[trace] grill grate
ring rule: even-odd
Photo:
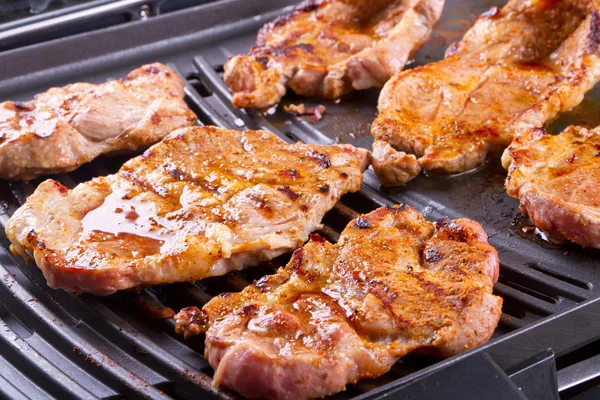
[[[75,295],[49,289],[38,267],[11,255],[3,229],[9,217],[42,180],[27,183],[0,183],[0,395],[16,398],[141,398],[237,398],[232,392],[211,387],[212,370],[203,357],[202,338],[185,341],[174,335],[174,321],[149,318],[151,312],[204,304],[220,292],[241,290],[249,283],[287,263],[289,255],[282,256],[262,266],[203,281],[160,286],[144,290],[141,294],[121,293],[105,298]],[[100,81],[156,59],[173,64],[187,80],[186,102],[197,113],[200,123],[230,128],[266,129],[287,141],[327,144],[341,142],[369,148],[372,139],[367,131],[374,116],[377,91],[362,92],[340,104],[327,104],[326,117],[314,126],[302,118],[275,112],[264,115],[232,108],[229,93],[221,80],[222,64],[229,55],[248,50],[259,26],[280,12],[281,0],[229,0],[141,23],[109,29],[0,55],[0,76],[9,77],[0,83],[0,98],[25,99],[47,87],[81,79]],[[518,217],[517,203],[503,192],[502,184],[505,173],[494,162],[473,173],[451,178],[419,178],[403,189],[382,192],[372,171],[367,171],[361,192],[347,195],[325,217],[321,234],[334,243],[345,225],[355,216],[385,204],[410,203],[430,219],[469,217],[481,222],[502,259],[500,280],[494,291],[504,298],[504,315],[491,343],[473,351],[485,351],[503,368],[510,367],[551,346],[560,356],[600,337],[600,321],[595,317],[600,310],[600,276],[595,269],[600,252],[553,246],[538,240],[532,232],[523,232],[527,220]],[[360,382],[334,398],[373,397],[380,390],[399,385],[451,364],[454,360],[440,361],[410,355],[395,365],[391,372],[377,379]],[[444,47],[470,24],[454,19],[459,0],[449,0],[444,17],[428,45],[416,55],[416,65],[440,56]],[[70,188],[92,177],[116,172],[127,157],[101,158],[73,172],[54,177]],[[38,56],[40,52],[57,54],[33,72],[29,63],[20,73],[8,68]],[[472,1],[473,12],[485,11],[489,3]],[[223,26],[215,27],[215,15],[227,15]],[[62,49],[85,49],[74,55]],[[305,101],[289,96],[288,102]],[[129,38],[121,44],[114,38]],[[199,25],[207,29],[196,33]],[[591,95],[600,98],[600,90]]]
[[[520,319],[529,322],[570,308],[599,294],[592,283],[563,275],[564,265],[556,263],[556,257],[549,257],[541,252],[538,243],[530,242],[506,230],[514,229],[512,220],[517,217],[515,202],[505,194],[502,186],[505,172],[488,165],[474,176],[467,174],[459,178],[454,192],[463,191],[468,195],[476,194],[475,203],[469,203],[461,198],[456,209],[446,206],[452,199],[437,202],[418,188],[411,189],[411,184],[404,193],[401,189],[386,193],[381,193],[373,170],[366,171],[364,187],[359,194],[346,196],[337,208],[351,209],[344,202],[351,204],[362,212],[366,212],[373,208],[365,209],[364,204],[368,207],[405,202],[416,207],[431,219],[447,217],[456,218],[478,213],[462,212],[459,207],[478,207],[485,212],[495,205],[498,209],[487,215],[480,213],[479,218],[472,217],[483,224],[490,237],[490,242],[499,250],[502,262],[500,278],[495,291],[516,308],[510,318],[505,317],[503,321],[512,320],[508,327],[520,327],[525,325],[513,320]],[[268,118],[254,111],[237,110],[231,106],[231,96],[218,73],[218,68],[212,68],[205,58],[198,56],[193,60],[197,70],[194,74],[205,84],[204,109],[224,117],[210,123],[220,123],[224,127],[232,129],[239,128],[239,120],[244,121],[244,127],[251,129],[266,129],[281,137],[310,143],[329,144],[337,141],[304,119],[294,116],[286,117],[290,122],[288,131],[275,127]],[[438,180],[422,181],[413,186],[432,186],[435,191],[436,184],[449,187],[456,178],[443,178]],[[575,250],[575,255],[562,255],[566,257],[580,257],[591,265],[596,251],[583,252]],[[524,263],[532,253],[545,258],[532,257],[532,262]],[[552,246],[544,244],[544,251],[550,251]],[[346,213],[347,221],[356,214]],[[562,250],[556,246],[553,256]],[[539,266],[541,260],[544,266]],[[506,309],[511,310],[510,304]]]

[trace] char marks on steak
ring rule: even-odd
[[[184,81],[172,70],[159,62],[131,71],[124,80],[111,81],[101,84],[77,83],[58,88],[53,88],[35,96],[34,100],[22,103],[9,101],[0,104],[0,178],[29,180],[37,176],[71,171],[103,154],[120,151],[133,152],[147,147],[157,142],[173,130],[195,124],[196,117],[183,101],[184,91]]]
[[[178,332],[189,337],[206,329],[206,356],[215,371],[214,384],[227,386],[250,398],[285,399],[302,399],[320,397],[337,392],[360,379],[382,375],[401,357],[415,351],[444,356],[454,355],[488,341],[499,321],[502,300],[491,292],[498,277],[499,263],[497,251],[488,244],[486,235],[480,225],[470,220],[440,221],[436,226],[410,207],[397,206],[392,208],[381,208],[351,222],[342,233],[338,244],[334,245],[314,234],[309,243],[295,251],[289,264],[274,275],[267,276],[239,293],[229,293],[214,298],[200,310],[192,307],[183,310],[176,316]]]
[[[233,103],[236,107],[251,108],[266,108],[278,103],[288,88],[302,96],[336,99],[353,90],[361,90],[373,87],[380,87],[394,74],[402,70],[410,55],[429,37],[432,27],[441,14],[444,0],[308,0],[301,3],[291,14],[285,15],[266,25],[259,32],[256,44],[249,54],[233,57],[225,66],[225,81],[233,92]]]
[[[143,154],[125,163],[117,174],[94,179],[69,190],[54,180],[44,181],[7,223],[7,233],[13,252],[24,256],[31,253],[51,287],[103,295],[127,288],[182,281],[192,281],[257,264],[296,248],[306,241],[310,232],[320,227],[321,218],[345,193],[359,190],[362,180],[362,172],[368,164],[368,152],[348,145],[326,146],[299,144],[288,145],[269,133],[262,131],[232,131],[211,127],[191,127],[175,131]]]
[[[533,129],[516,137],[503,156],[503,165],[509,172],[505,185],[508,194],[519,199],[522,211],[528,213],[532,221],[538,228],[547,233],[548,238],[555,242],[561,242],[565,238],[584,247],[600,248],[600,128],[590,129],[583,127],[571,126],[558,135],[549,135],[540,129]]]
[[[577,105],[600,78],[599,34],[600,15],[597,2],[585,0],[511,0],[503,9],[483,14],[460,42],[450,47],[444,60],[402,72],[388,81],[381,93],[378,106],[380,113],[371,129],[376,141],[386,141],[399,153],[398,159],[405,160],[405,153],[414,154],[423,170],[446,173],[460,173],[482,165],[488,153],[505,150],[517,133],[534,128],[540,128],[559,114]],[[389,177],[391,170],[403,168],[402,162],[395,162],[387,151],[381,159],[374,155],[376,173],[384,178]],[[401,179],[391,182],[384,180],[389,186],[406,184],[404,176],[396,172]],[[410,163],[406,175],[416,176],[418,170]]]

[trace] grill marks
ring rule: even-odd
[[[77,292],[88,292],[104,295],[132,287],[203,279],[271,259],[304,243],[310,232],[318,228],[322,217],[345,192],[359,190],[369,152],[348,145],[320,146],[301,144],[288,145],[271,134],[261,131],[230,131],[212,127],[196,127],[176,131],[141,156],[127,161],[118,173],[80,184],[72,190],[61,189],[54,180],[43,183],[9,221],[6,234],[21,254],[26,255],[27,251],[38,252],[36,257],[51,286]],[[40,248],[26,238],[26,233],[33,230],[46,247]],[[58,255],[52,261],[44,255],[53,251]],[[348,174],[347,180],[338,179],[341,172]],[[325,188],[336,195],[323,196]],[[335,157],[336,166],[331,165],[330,156]],[[38,217],[31,219],[26,217],[30,212]]]
[[[180,182],[191,183],[195,185],[199,186],[204,190],[208,192],[219,192],[219,186],[210,183],[205,179],[192,176],[189,172],[185,172],[180,169],[172,163],[168,163],[163,166],[163,170],[174,179],[175,182]]]
[[[270,55],[276,57],[285,57],[289,59],[300,58],[305,54],[309,54],[313,52],[314,48],[312,44],[301,44],[289,45],[285,42],[280,45],[280,46],[261,51],[261,52],[257,54],[265,54]],[[264,64],[264,59],[268,57],[258,57],[262,59],[261,64],[265,65]]]
[[[320,167],[325,168],[330,168],[331,166],[331,162],[328,156],[324,154],[314,151],[309,155],[310,159],[315,161]]]
[[[436,283],[432,280],[426,275],[422,272],[410,272],[409,275],[417,280],[421,285],[425,291],[432,293],[437,297],[441,297],[445,291],[443,287]]]
[[[360,229],[367,229],[371,228],[371,225],[363,218],[357,218],[355,221],[356,226]]]
[[[291,259],[289,264],[291,268],[292,269],[301,272],[304,261],[303,252],[303,248],[299,248],[294,251]]]
[[[435,262],[440,261],[442,257],[440,253],[435,250],[431,249],[428,249],[425,253],[425,261],[430,262]]]
[[[300,176],[296,169],[292,169],[285,169],[279,172],[279,175],[283,177],[286,177],[292,180],[295,180],[300,178]]]
[[[457,220],[435,227],[409,206],[379,208],[350,222],[342,234],[337,245],[333,245],[316,235],[302,248],[295,251],[289,264],[284,268],[237,293],[214,298],[203,307],[206,324],[206,354],[215,371],[215,383],[227,386],[250,398],[313,398],[335,393],[349,383],[365,377],[375,377],[387,372],[397,359],[415,350],[452,355],[487,341],[498,323],[501,300],[490,293],[497,278],[498,258],[479,225],[469,220]],[[190,319],[185,310],[177,316],[177,331],[187,336],[194,335],[195,327],[189,328]]]
[[[329,185],[326,184],[318,186],[319,193],[320,192],[324,194],[329,194],[330,190],[330,189]]]
[[[277,190],[283,193],[291,200],[295,202],[300,196],[300,195],[291,190],[289,186],[288,186],[281,188],[277,188]]]
[[[600,11],[594,11],[591,16],[590,27],[590,31],[588,44],[588,48],[590,52],[594,52],[598,51],[598,48],[600,44]]]

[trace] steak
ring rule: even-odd
[[[584,247],[600,248],[600,128],[590,129],[583,127],[571,126],[558,135],[549,135],[539,129],[533,129],[517,137],[503,155],[503,165],[509,172],[505,185],[508,194],[519,199],[522,212],[528,213],[532,222],[554,242],[560,242],[567,239]]]
[[[376,141],[385,141],[400,153],[397,158],[404,161],[407,153],[415,155],[424,171],[446,173],[460,173],[482,166],[489,152],[500,152],[508,146],[516,134],[534,128],[540,128],[559,114],[579,104],[586,92],[591,89],[600,78],[600,18],[598,3],[585,0],[512,0],[501,10],[495,8],[483,14],[460,42],[449,47],[444,60],[401,72],[388,81],[381,93],[378,106],[380,112],[372,127],[372,133]],[[385,161],[374,156],[376,172],[385,179],[391,168],[402,169],[402,162]],[[406,173],[413,178],[419,173],[410,162]],[[394,182],[385,182],[390,186],[406,184],[406,179],[399,179]],[[378,168],[377,163],[382,164],[385,168]],[[386,152],[384,158],[392,157]]]
[[[373,87],[380,87],[394,74],[402,70],[410,56],[429,36],[442,11],[444,0],[307,0],[299,4],[292,13],[285,15],[266,25],[259,32],[255,47],[251,49],[250,54],[233,57],[225,66],[225,81],[233,92],[233,103],[236,107],[251,108],[265,108],[277,104],[289,88],[301,96],[336,99],[354,90],[362,90]]]
[[[44,181],[7,223],[7,233],[14,253],[33,257],[51,287],[71,291],[107,295],[122,289],[174,282],[197,280],[254,265],[295,249],[307,240],[310,232],[320,227],[321,218],[345,193],[359,190],[362,180],[362,172],[368,164],[368,152],[348,145],[322,146],[299,144],[288,145],[269,133],[262,131],[232,131],[211,127],[192,127],[174,131],[161,142],[147,150],[144,154],[125,163],[118,173],[83,183],[70,190],[53,180]]]
[[[35,96],[34,100],[26,102],[8,101],[0,104],[0,178],[29,180],[41,175],[69,172],[105,153],[118,152],[134,152],[156,143],[173,130],[195,124],[196,116],[183,102],[184,90],[184,81],[172,70],[159,62],[131,71],[124,80],[111,81],[98,85],[86,83],[78,83],[51,89]]]
[[[227,293],[214,298],[200,310],[193,307],[182,310],[176,317],[176,330],[188,337],[206,330],[205,355],[215,371],[213,384],[227,386],[250,398],[285,399],[302,399],[320,397],[338,392],[359,379],[378,376],[387,372],[398,359],[413,351],[446,357],[465,351],[489,340],[500,318],[502,299],[492,294],[492,288],[498,277],[499,263],[497,251],[488,244],[486,235],[480,225],[471,220],[439,221],[437,225],[427,221],[412,208],[402,205],[378,209],[351,222],[342,233],[338,244],[333,245],[317,235],[312,235],[310,243],[295,251],[289,264],[274,275],[264,277],[239,293]]]

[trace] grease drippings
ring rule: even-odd
[[[153,203],[141,200],[134,197],[130,199],[125,196],[121,193],[113,192],[107,197],[101,206],[91,211],[83,218],[82,223],[83,230],[89,232],[95,232],[93,231],[108,233],[117,236],[124,234],[131,234],[160,241],[164,243],[172,236],[166,232],[165,228],[156,221],[157,214],[156,207]]]

